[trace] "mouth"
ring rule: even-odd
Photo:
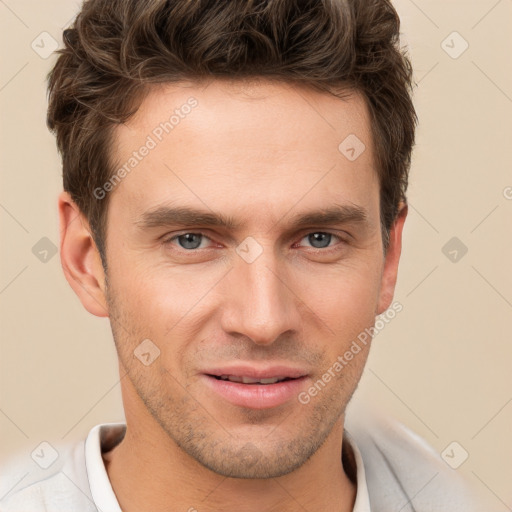
[[[267,409],[288,403],[296,399],[305,386],[308,375],[307,371],[296,368],[281,366],[262,368],[251,366],[237,366],[239,367],[220,368],[207,370],[202,375],[204,382],[216,396],[236,406],[254,409]]]
[[[266,378],[261,378],[259,379],[246,376],[224,375],[219,376],[215,375],[211,375],[211,377],[221,380],[240,383],[252,385],[257,384],[265,385],[274,384],[285,381],[294,379],[290,377],[281,376]]]

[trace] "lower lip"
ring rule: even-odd
[[[285,403],[297,397],[304,386],[306,376],[279,382],[274,384],[246,384],[222,380],[216,378],[208,375],[204,375],[206,384],[214,391],[230,403],[237,406],[255,409],[262,409],[276,407]]]

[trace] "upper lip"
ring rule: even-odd
[[[218,367],[205,370],[201,373],[219,377],[225,375],[239,377],[248,377],[256,379],[262,379],[279,377],[296,378],[305,376],[309,373],[303,369],[284,365],[262,366],[258,367],[253,365],[239,365]]]

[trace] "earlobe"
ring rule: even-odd
[[[86,309],[95,316],[108,317],[108,310],[105,295],[105,276],[99,253],[90,231],[89,223],[67,192],[62,192],[59,197],[58,204],[61,236],[60,249],[61,263],[66,279]]]
[[[393,299],[395,287],[397,279],[399,261],[402,247],[402,235],[404,223],[407,215],[408,209],[407,204],[401,203],[398,215],[390,231],[389,245],[386,253],[384,267],[382,276],[377,315],[382,313],[389,308]]]

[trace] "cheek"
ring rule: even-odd
[[[340,351],[348,342],[348,344],[367,328],[372,325],[375,319],[379,296],[381,268],[376,264],[371,265],[362,265],[357,268],[344,268],[328,273],[304,276],[302,280],[304,286],[302,294],[306,298],[305,302],[325,324],[336,339],[335,347]]]
[[[183,364],[183,358],[191,341],[197,338],[207,318],[218,304],[215,298],[215,285],[223,275],[222,269],[200,272],[189,269],[156,265],[152,268],[119,262],[112,274],[112,293],[115,294],[116,312],[122,322],[122,328],[118,333],[125,338],[129,332],[125,350],[131,350],[142,340],[147,338],[153,341],[160,349],[160,363],[169,369]]]
[[[140,260],[136,257],[132,260],[120,259],[113,270],[113,277],[112,281],[115,285],[116,292],[123,300],[123,304],[134,314],[145,317],[148,324],[155,326],[177,321],[185,315],[218,280],[219,271],[199,270],[184,266],[182,267],[169,265],[161,262],[151,263],[148,256],[141,255]]]

